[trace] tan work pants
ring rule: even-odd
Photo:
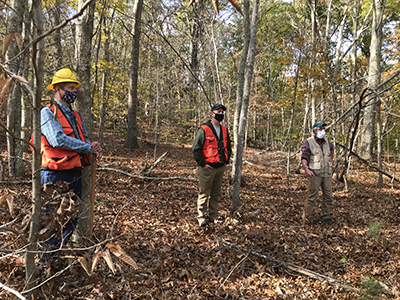
[[[307,218],[310,218],[312,215],[312,210],[315,202],[318,195],[319,187],[323,188],[322,189],[323,195],[321,210],[321,217],[323,220],[332,219],[332,177],[321,177],[314,174],[310,184],[309,198],[308,202],[307,213]]]
[[[218,214],[218,200],[220,195],[222,183],[223,175],[226,167],[225,165],[218,168],[209,169],[205,169],[201,167],[198,167],[199,189],[198,199],[197,206],[198,214],[197,218],[200,225],[205,220],[212,221],[218,218]]]

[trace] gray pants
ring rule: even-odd
[[[218,200],[220,195],[223,176],[226,167],[225,165],[218,168],[208,169],[203,169],[202,167],[198,167],[199,191],[197,205],[198,216],[197,217],[199,224],[207,220],[212,221],[218,218],[218,213]]]
[[[325,220],[332,218],[332,177],[321,177],[314,174],[310,184],[309,198],[308,202],[307,213],[307,218],[310,218],[312,215],[312,210],[315,202],[318,195],[319,187],[321,187],[323,194],[321,212],[321,218]]]

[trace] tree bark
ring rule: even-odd
[[[63,66],[63,56],[61,42],[61,32],[58,30],[52,34],[53,45],[55,49],[54,60],[53,59],[55,71],[56,70],[60,70]],[[53,28],[54,27],[60,24],[60,18],[61,14],[60,11],[61,5],[61,1],[59,0],[55,0],[55,2],[50,13],[50,17]]]
[[[243,94],[245,78],[246,67],[249,48],[250,38],[250,7],[249,0],[244,0],[243,7],[243,21],[244,37],[243,46],[238,73],[236,101],[233,130],[234,142],[235,148],[238,143],[238,130],[241,114],[241,110],[243,98]],[[234,155],[232,162],[232,171],[231,176],[234,177],[236,173],[235,169],[236,167],[236,155]]]
[[[108,102],[108,93],[107,89],[108,77],[108,73],[106,69],[102,74],[101,91],[101,103],[100,108],[99,137],[99,141],[102,145],[103,141],[103,135],[105,124],[106,111],[106,107]],[[104,21],[104,33],[106,37],[104,44],[104,59],[107,70],[110,59],[110,45],[112,37],[110,33],[110,27],[112,27],[114,16],[115,11],[114,9],[110,21],[108,25],[107,22],[108,18],[104,18],[103,23]]]
[[[128,121],[127,136],[125,144],[125,148],[135,149],[139,147],[137,139],[138,134],[137,121],[138,91],[139,56],[140,35],[141,19],[142,8],[143,4],[143,0],[135,0],[133,10],[133,17],[132,28],[133,32],[131,54],[130,71],[129,84],[128,107],[128,116],[127,114]]]
[[[201,28],[200,23],[198,12],[198,8],[197,10],[195,4],[193,7],[193,17],[191,26],[190,31],[190,50],[189,48],[190,54],[190,68],[197,78],[198,74],[199,62],[198,58]],[[190,77],[189,83],[189,87],[187,105],[187,121],[193,120],[194,116],[194,109],[196,105],[196,100],[197,90],[198,84],[196,78]]]
[[[9,134],[7,134],[7,150],[8,154],[9,176],[14,177],[22,176],[25,172],[23,162],[17,158],[22,157],[22,146],[21,141],[14,138],[13,134],[16,138],[21,138],[21,99],[22,91],[19,82],[14,81],[7,103],[7,126],[13,135]],[[7,35],[13,33],[22,35],[22,27],[24,14],[26,5],[26,1],[18,0],[13,0],[9,24],[7,31]],[[6,56],[7,66],[10,71],[16,74],[20,75],[24,67],[23,64],[23,56],[18,56],[19,50],[15,37],[14,37],[8,49]]]
[[[23,129],[21,136],[23,140],[28,141],[30,140],[32,131],[32,105],[30,95],[23,93],[21,103],[21,125]],[[28,47],[30,41],[31,27],[31,19],[29,16],[29,9],[26,4],[24,14],[24,28],[23,39],[24,37],[23,48],[27,50],[21,54],[22,58],[21,60],[23,66],[29,65],[30,53]],[[23,74],[24,78],[29,78],[30,69],[24,67]],[[22,143],[22,151],[27,152],[29,147],[28,143]]]
[[[89,140],[92,140],[93,124],[92,109],[93,105],[93,101],[90,88],[91,64],[92,42],[95,2],[94,0],[77,20],[76,29],[76,53],[75,53],[77,65],[76,70],[76,75],[82,84],[79,89],[79,95],[74,107],[81,115],[86,124]],[[90,232],[90,216],[92,175],[93,165],[83,167],[82,178],[82,213],[79,218],[77,226],[78,230],[74,231],[74,238],[77,242],[80,238],[80,235],[88,236]],[[79,0],[78,5],[78,10],[80,10],[86,1],[84,0]]]
[[[44,41],[43,39],[38,42],[33,44],[32,57],[32,61],[34,72],[34,82],[33,105],[33,121],[34,143],[32,171],[32,215],[29,233],[29,243],[27,249],[29,251],[37,251],[37,234],[40,228],[41,202],[41,181],[40,177],[41,161],[40,149],[41,139],[40,111],[41,107],[41,100],[43,85],[44,52],[43,51]],[[41,36],[43,32],[42,0],[32,0],[32,13],[33,23],[35,30],[33,34],[34,38]],[[28,289],[32,287],[36,278],[34,273],[36,268],[34,259],[35,253],[31,252],[27,252],[25,256],[26,280],[26,284]]]
[[[371,34],[370,56],[368,72],[368,85],[369,89],[374,90],[376,89],[380,82],[381,71],[380,68],[381,55],[382,37],[382,26],[383,14],[386,2],[386,0],[373,0],[373,14]],[[363,123],[364,131],[363,135],[362,135],[360,151],[361,155],[367,159],[371,159],[373,157],[375,138],[375,117],[377,106],[376,95],[373,93],[369,96],[374,99],[371,103],[372,104],[367,106],[365,110]]]
[[[234,187],[233,196],[232,214],[237,212],[239,208],[240,196],[240,190],[241,176],[243,161],[243,141],[245,133],[246,126],[247,112],[249,104],[250,96],[251,83],[253,75],[254,64],[256,53],[257,26],[257,22],[259,7],[259,0],[253,0],[253,7],[250,31],[249,56],[246,70],[246,74],[243,93],[243,102],[241,107],[239,127],[238,130],[238,138],[237,142],[234,146],[235,150],[234,152],[235,160],[235,172],[233,182]]]

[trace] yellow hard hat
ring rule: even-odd
[[[67,68],[63,68],[65,69],[61,69],[55,73],[53,77],[52,82],[48,87],[51,90],[53,90],[55,84],[67,82],[73,82],[78,84],[78,88],[79,86],[80,88],[81,84],[77,79],[77,78],[73,72],[69,69]]]

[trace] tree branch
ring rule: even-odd
[[[248,252],[256,256],[266,259],[286,268],[299,273],[307,276],[314,279],[323,281],[330,285],[333,285],[348,291],[360,292],[360,289],[355,288],[349,285],[341,283],[336,280],[332,278],[301,267],[296,265],[279,260],[267,255],[263,255],[254,251],[248,250],[244,248],[224,240],[222,240],[222,243],[239,250],[244,252]]]

